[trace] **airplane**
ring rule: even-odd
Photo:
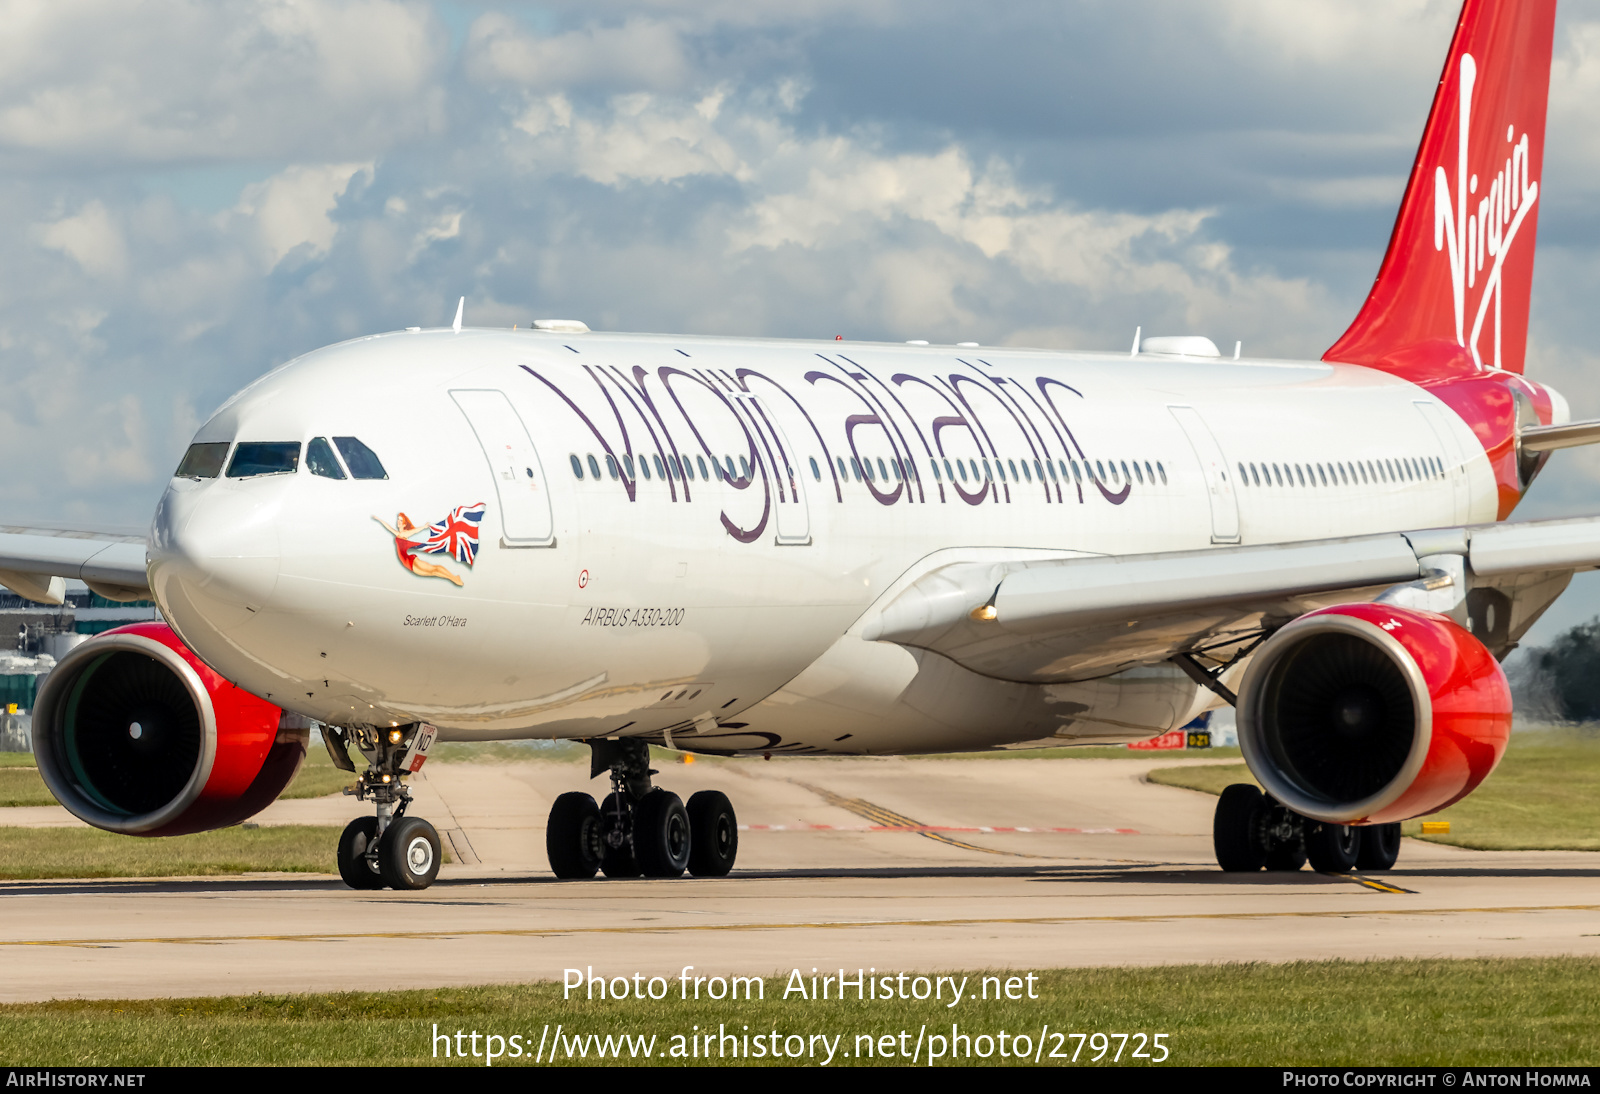
[[[1126,353],[1069,353],[1013,347],[600,333],[573,319],[504,330],[451,325],[361,337],[291,359],[234,395],[198,430],[158,504],[146,542],[14,532],[0,535],[0,582],[27,598],[59,604],[68,577],[116,601],[154,597],[163,619],[107,631],[67,653],[39,691],[33,720],[38,769],[61,804],[92,826],[134,836],[166,836],[237,824],[275,799],[304,760],[313,726],[372,812],[351,822],[336,847],[340,875],[353,889],[426,888],[443,858],[434,826],[410,814],[406,782],[438,740],[566,739],[584,742],[612,790],[602,803],[578,787],[553,802],[545,850],[559,878],[726,876],[736,863],[739,824],[728,797],[704,790],[685,801],[652,780],[649,746],[719,755],[889,755],[1143,741],[1231,703],[1247,765],[1265,791],[1240,783],[1220,796],[1212,835],[1222,870],[1387,870],[1399,855],[1399,821],[1439,811],[1477,788],[1505,752],[1513,709],[1501,661],[1579,571],[1600,566],[1600,520],[1506,521],[1554,449],[1600,442],[1600,422],[1574,422],[1560,393],[1523,375],[1554,25],[1554,0],[1465,0],[1392,237],[1370,295],[1345,334],[1315,362],[1226,357],[1204,336],[1138,337]]]

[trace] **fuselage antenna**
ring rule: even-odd
[[[1130,354],[1130,357],[1136,357],[1138,354],[1141,340],[1142,328],[1142,324],[1136,327],[1136,329]]]
[[[1234,360],[1240,360],[1242,349],[1242,341],[1236,341],[1235,351],[1233,357]]]
[[[452,330],[456,333],[461,332],[464,310],[464,304],[465,300],[464,296],[459,299],[457,310],[452,325]]]

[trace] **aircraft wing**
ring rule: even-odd
[[[1574,571],[1600,567],[1600,517],[1384,533],[1336,539],[1140,555],[992,562],[948,562],[920,576],[859,624],[861,637],[931,650],[985,675],[1024,682],[1049,683],[1100,677],[1132,665],[1198,653],[1220,663],[1280,624],[1319,607],[1391,596],[1397,603],[1452,612],[1501,658],[1565,587]]]
[[[40,603],[58,605],[64,602],[66,578],[82,580],[91,590],[112,600],[123,602],[150,598],[146,570],[146,546],[143,537],[50,529],[0,526],[0,584],[21,596]]]

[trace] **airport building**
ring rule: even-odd
[[[152,602],[119,603],[105,599],[81,586],[74,590],[69,584],[64,603],[58,606],[40,604],[0,589],[0,713],[0,751],[31,751],[31,709],[41,681],[69,649],[97,633],[129,623],[158,619],[160,614]]]

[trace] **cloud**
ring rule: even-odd
[[[98,277],[120,277],[126,270],[128,258],[126,244],[119,226],[115,224],[106,206],[100,200],[90,200],[77,214],[43,225],[39,237],[46,247],[58,250],[72,257],[87,272]]]
[[[598,328],[1125,349],[1133,331],[1206,334],[1254,353],[1315,357],[1340,333],[1375,272],[1456,11],[1445,1],[1284,6],[1265,0],[974,7],[945,0],[870,4],[727,2],[472,4],[466,26],[400,0],[156,0],[136,7],[104,0],[0,0],[0,204],[5,267],[0,267],[0,458],[19,471],[0,484],[7,519],[82,517],[142,524],[199,419],[254,376],[299,352],[370,331],[448,322],[460,294],[475,325],[575,316]],[[1562,8],[1530,372],[1558,384],[1580,415],[1600,416],[1592,300],[1600,287],[1600,220],[1589,210],[1600,173],[1600,20]],[[1528,506],[1600,506],[1600,467],[1586,456],[1552,463]],[[218,198],[201,209],[152,178],[211,164]]]
[[[438,122],[437,84],[441,37],[425,5],[387,0],[153,0],[135,5],[109,0],[4,0],[0,16],[8,31],[0,40],[0,152],[16,162],[209,162],[239,158],[344,159],[390,146]]]
[[[332,243],[337,227],[329,215],[358,173],[370,181],[373,164],[351,164],[295,165],[262,182],[245,187],[234,213],[253,220],[267,257],[266,268],[273,268],[288,254],[304,247],[303,257],[313,258],[326,254]]]

